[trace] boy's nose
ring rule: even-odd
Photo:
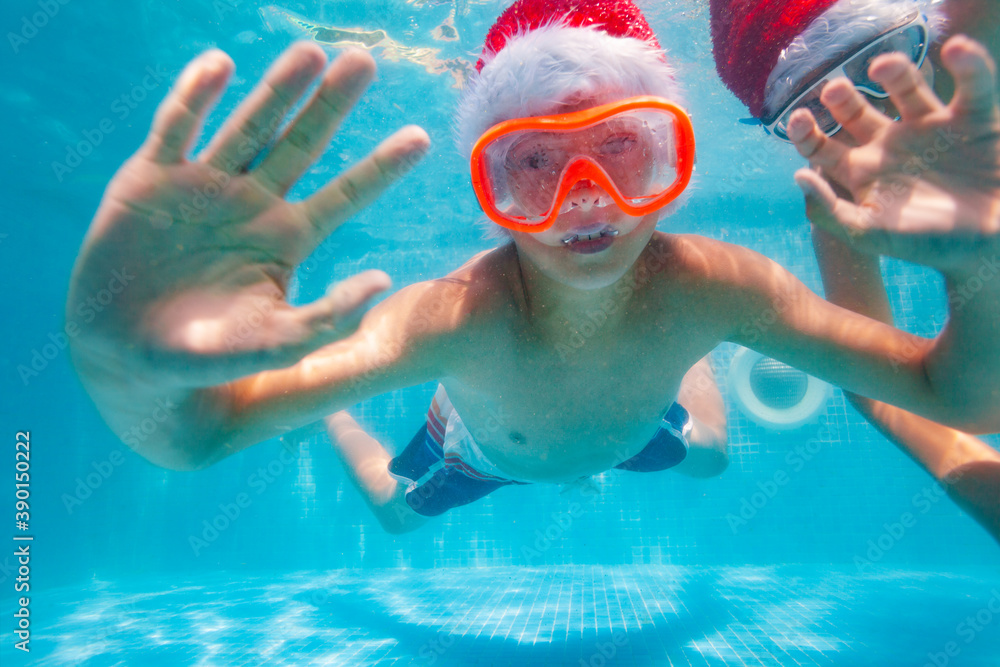
[[[595,182],[588,180],[581,180],[574,185],[568,194],[564,204],[564,209],[573,208],[578,208],[584,212],[589,212],[594,206],[602,205],[602,197],[607,197],[607,194]]]

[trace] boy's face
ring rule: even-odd
[[[624,213],[602,187],[590,180],[580,180],[571,187],[552,226],[541,232],[510,231],[521,257],[554,281],[578,289],[596,289],[610,285],[622,277],[635,262],[651,237],[660,215],[659,211],[639,217]],[[504,167],[511,197],[521,210],[545,210],[552,202],[563,166],[575,156],[587,156],[602,168],[620,191],[628,196],[644,191],[653,177],[651,139],[644,124],[628,118],[616,118],[584,130],[570,133],[533,133],[507,147]],[[615,100],[615,95],[599,98],[590,98],[561,106],[559,112],[570,112],[589,108]]]

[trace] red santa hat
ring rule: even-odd
[[[481,57],[459,105],[456,119],[457,141],[461,151],[468,156],[473,144],[486,129],[503,120],[558,112],[560,105],[590,98],[597,104],[633,95],[656,95],[681,103],[679,87],[652,30],[633,0],[517,0],[499,18],[487,35]]]
[[[746,104],[755,117],[763,117],[777,110],[807,76],[826,63],[886,31],[917,8],[927,17],[933,39],[940,34],[944,26],[942,0],[710,0],[713,49],[717,71],[728,88]]]

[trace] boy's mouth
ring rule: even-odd
[[[599,252],[605,249],[611,245],[615,237],[619,234],[619,230],[609,227],[608,227],[588,233],[579,233],[568,235],[562,239],[562,243],[571,251],[582,254],[591,254]]]

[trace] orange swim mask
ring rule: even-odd
[[[504,121],[488,129],[474,145],[471,156],[472,182],[478,199],[487,216],[500,225],[516,231],[541,232],[550,227],[567,204],[567,196],[577,183],[590,182],[606,192],[622,211],[633,216],[646,215],[663,207],[678,197],[689,183],[694,165],[695,143],[691,122],[684,110],[661,97],[638,96],[574,112]]]

